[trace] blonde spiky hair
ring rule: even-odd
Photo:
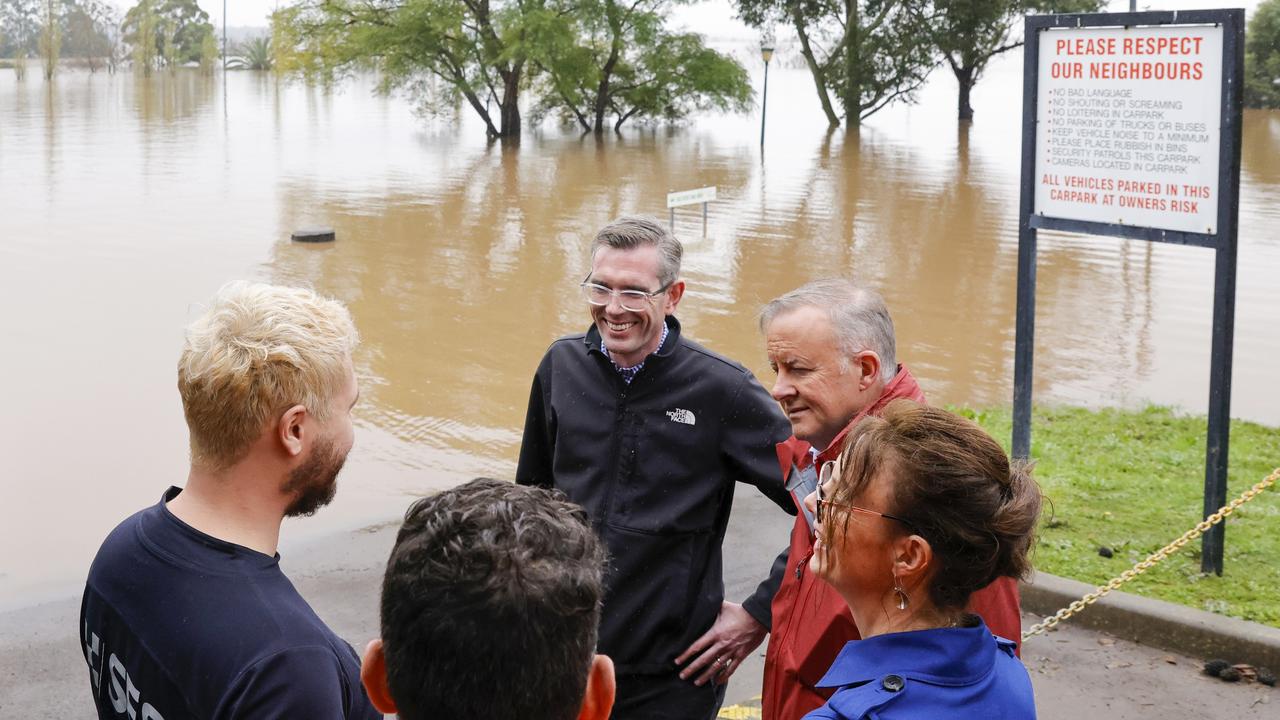
[[[188,326],[178,369],[178,385],[189,430],[192,464],[222,470],[241,460],[269,422],[294,405],[302,405],[319,420],[325,421],[333,395],[344,387],[352,352],[358,341],[358,334],[345,305],[305,289],[239,281],[222,286],[200,318]]]

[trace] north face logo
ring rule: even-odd
[[[665,411],[670,420],[680,423],[691,425],[695,425],[695,416],[693,412],[684,409],[676,408],[677,409]]]

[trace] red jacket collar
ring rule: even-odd
[[[877,415],[888,403],[898,399],[908,399],[918,402],[925,402],[925,397],[917,382],[905,365],[899,364],[897,373],[887,385],[881,395],[875,402],[861,410],[817,457],[816,462],[820,463],[835,459],[843,447],[845,437],[854,426],[867,415]],[[777,445],[777,450],[784,477],[786,477],[790,465],[795,464],[798,468],[803,469],[815,463],[810,444],[793,436]]]

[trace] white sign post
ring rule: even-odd
[[[1042,216],[1209,234],[1217,229],[1223,37],[1222,26],[1150,26],[1146,27],[1089,27],[1046,30],[1040,38],[1035,166],[1035,211]]]
[[[703,233],[705,237],[707,225],[708,203],[715,200],[717,196],[717,189],[714,185],[692,190],[673,192],[667,194],[667,206],[669,210],[669,221],[671,229],[674,233],[674,226],[675,208],[680,206],[701,203],[703,213]]]

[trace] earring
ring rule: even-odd
[[[906,610],[909,604],[909,597],[895,574],[893,591],[897,599],[897,608],[900,610]]]

